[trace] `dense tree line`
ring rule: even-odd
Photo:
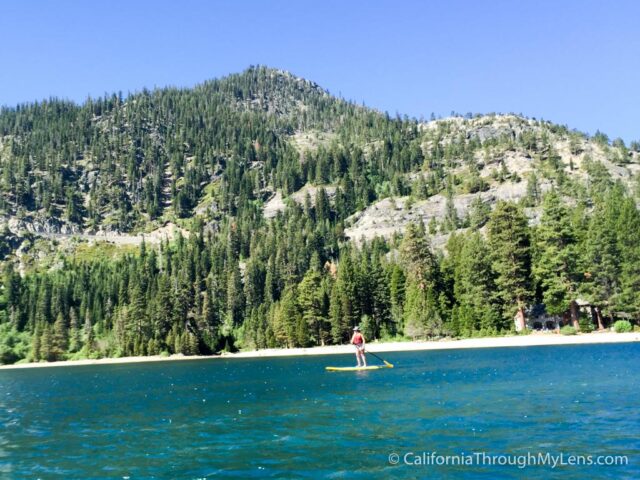
[[[544,195],[540,224],[530,227],[521,204],[500,201],[491,213],[486,228],[452,233],[444,253],[433,250],[424,223],[410,225],[403,237],[387,241],[379,239],[357,245],[343,241],[333,205],[323,214],[321,202],[305,207],[294,204],[269,223],[257,219],[246,229],[240,219],[230,219],[217,234],[200,228],[188,237],[154,247],[142,243],[139,251],[116,260],[69,262],[57,271],[29,275],[23,278],[8,264],[4,271],[0,302],[0,325],[3,335],[1,351],[3,363],[26,357],[35,360],[52,360],[77,356],[105,355],[112,356],[168,353],[203,354],[227,349],[307,346],[347,342],[352,326],[360,324],[368,338],[460,336],[496,334],[513,330],[517,311],[525,315],[531,305],[542,301],[550,314],[576,316],[575,303],[580,296],[596,305],[596,318],[574,318],[584,328],[594,328],[623,311],[637,321],[640,316],[640,214],[633,199],[618,185],[612,185],[593,206],[571,206],[556,189]]]

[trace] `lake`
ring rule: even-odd
[[[381,354],[397,368],[357,373],[324,372],[325,365],[355,365],[355,356],[340,355],[249,359],[227,359],[50,368],[0,371],[0,478],[114,478],[118,479],[293,478],[550,478],[640,478],[640,343],[622,344],[408,352]],[[627,455],[628,465],[586,465],[588,455],[602,463],[624,460],[606,456]],[[558,462],[557,466],[533,465],[529,457],[539,455]]]

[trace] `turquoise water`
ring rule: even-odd
[[[296,357],[264,359],[211,360],[0,371],[0,478],[131,478],[185,479],[220,478],[508,478],[640,478],[640,344],[514,348],[395,353],[384,354],[397,368],[359,373],[325,373],[325,365],[353,365],[355,356]],[[628,466],[542,466],[486,465],[488,455],[522,455],[528,452],[573,455],[628,455]],[[485,465],[415,465],[415,454],[428,460],[432,451],[445,455],[485,453]],[[399,465],[390,465],[389,454],[398,453]]]

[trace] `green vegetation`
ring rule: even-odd
[[[446,258],[433,250],[423,224],[411,225],[402,240],[366,242],[357,247],[340,239],[333,209],[321,222],[314,206],[307,210],[295,203],[268,224],[259,218],[252,228],[242,228],[242,223],[229,221],[215,234],[201,230],[155,249],[144,244],[135,252],[112,257],[102,256],[67,260],[63,268],[19,277],[9,262],[5,268],[0,306],[4,363],[27,357],[32,360],[51,360],[89,356],[140,355],[181,352],[187,354],[210,353],[226,349],[306,346],[346,342],[353,324],[361,324],[370,339],[401,335],[417,338],[447,335],[462,336],[489,335],[512,331],[515,312],[537,301],[557,297],[557,312],[569,311],[578,294],[597,302],[598,276],[586,270],[582,277],[576,273],[574,290],[552,290],[554,283],[535,281],[536,273],[548,269],[563,238],[581,238],[562,229],[547,229],[545,219],[557,210],[557,198],[546,198],[542,224],[530,229],[516,204],[499,204],[489,218],[487,240],[476,230],[450,236]],[[620,205],[617,191],[613,190],[593,214],[577,221],[588,228],[577,245],[574,261],[583,266],[595,250],[589,247],[593,222],[600,222],[598,211],[613,212],[613,205]],[[620,259],[612,273],[612,301],[600,306],[602,314],[611,317],[619,307],[631,311],[634,305],[623,303],[624,262]],[[545,280],[564,271],[558,268],[543,276]],[[612,247],[625,249],[614,234]],[[566,326],[563,333],[576,330]]]
[[[612,179],[603,164],[584,158],[588,182],[572,179],[551,143],[550,135],[562,136],[579,153],[587,139],[562,127],[512,117],[520,132],[494,130],[490,117],[473,119],[474,133],[458,132],[455,122],[440,122],[427,130],[411,119],[395,118],[333,98],[313,84],[273,70],[260,67],[188,90],[165,89],[87,101],[80,106],[56,100],[1,110],[0,115],[0,214],[22,221],[47,221],[58,228],[148,231],[172,218],[191,233],[160,245],[118,248],[108,244],[77,244],[72,251],[53,250],[54,257],[20,275],[26,260],[14,255],[19,245],[36,245],[32,238],[0,235],[0,255],[5,256],[0,291],[0,363],[89,357],[183,353],[203,354],[235,349],[307,346],[347,342],[352,327],[359,323],[369,339],[494,335],[513,331],[515,314],[524,316],[532,304],[545,302],[548,313],[577,319],[577,299],[588,299],[599,322],[611,323],[619,311],[640,318],[640,218],[633,189]],[[353,242],[344,235],[351,215],[384,197],[408,196],[407,202],[443,195],[446,213],[437,221],[410,223],[404,235]],[[519,182],[518,173],[503,158],[515,150],[528,152],[537,170],[527,176],[526,195],[520,202],[473,199],[465,216],[457,213],[455,195],[486,190],[491,182]],[[319,188],[301,202],[291,201],[271,219],[264,218],[262,207],[277,189],[287,195],[309,184]],[[291,137],[306,131],[326,132],[325,141],[309,144],[303,153]],[[433,246],[432,234],[451,231],[444,251]],[[539,224],[528,221],[530,208],[541,213]],[[624,145],[606,147],[620,154]],[[594,324],[580,317],[580,327]]]
[[[416,121],[401,121],[332,97],[311,83],[271,69],[256,66],[241,74],[205,83],[193,89],[161,89],[141,92],[125,98],[120,94],[88,100],[81,106],[55,99],[0,110],[0,139],[2,167],[0,178],[0,212],[22,217],[55,218],[57,222],[89,228],[121,231],[142,230],[149,221],[190,217],[203,196],[213,199],[212,210],[238,216],[255,200],[264,200],[274,187],[290,194],[306,183],[337,183],[348,193],[342,208],[350,212],[369,203],[373,198],[375,186],[422,165]],[[289,138],[295,131],[312,129],[334,131],[343,141],[307,154],[303,163]],[[385,138],[384,144],[367,158],[355,142],[364,143]]]
[[[531,276],[531,260],[530,233],[527,220],[520,208],[516,204],[505,202],[498,202],[488,224],[488,245],[491,252],[492,266],[496,288],[496,295],[502,302],[503,307],[501,312],[506,326],[516,313],[524,315],[524,310],[532,295]]]
[[[10,364],[27,357],[30,350],[30,335],[26,332],[18,332],[13,326],[8,323],[0,324],[0,364]]]
[[[633,327],[629,321],[625,320],[619,320],[615,322],[613,326],[613,330],[617,333],[624,333],[631,332],[633,331]]]
[[[573,327],[569,325],[565,325],[560,329],[560,333],[563,335],[575,335],[577,334],[577,330]]]

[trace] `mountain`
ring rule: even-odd
[[[491,207],[499,200],[522,201],[533,224],[539,220],[541,209],[537,206],[544,192],[561,188],[567,198],[587,200],[588,194],[584,189],[602,177],[613,182],[619,182],[632,191],[637,189],[640,170],[638,148],[634,143],[635,151],[630,151],[618,140],[615,149],[611,147],[605,137],[599,134],[593,139],[564,127],[511,115],[490,115],[471,118],[458,117],[435,121],[420,126],[424,134],[422,148],[431,159],[442,158],[444,174],[434,181],[432,170],[439,167],[437,160],[433,160],[419,171],[409,173],[406,178],[411,182],[410,196],[388,197],[373,202],[369,207],[353,216],[347,235],[352,238],[371,237],[403,231],[409,222],[420,221],[431,223],[434,234],[443,233],[442,220],[446,220],[448,202],[456,209],[448,210],[457,216],[456,226],[468,226],[473,209],[482,203]],[[450,185],[436,183],[449,176]],[[437,221],[440,228],[433,226]]]
[[[80,106],[54,99],[13,109],[4,108],[0,114],[0,156],[3,166],[0,209],[3,213],[51,232],[133,231],[167,219],[191,217],[206,188],[223,177],[221,183],[238,193],[239,185],[227,185],[225,172],[258,169],[264,178],[250,179],[260,185],[250,193],[252,198],[264,194],[263,188],[281,188],[289,194],[300,187],[303,178],[296,152],[290,139],[297,132],[315,130],[340,133],[350,121],[373,126],[377,122],[371,116],[380,116],[331,97],[315,85],[284,72],[262,68],[251,68],[243,74],[205,83],[190,90],[163,89],[138,93],[124,99],[119,95],[88,101]]]
[[[165,352],[208,353],[224,348],[308,345],[343,341],[353,323],[362,323],[369,337],[488,334],[511,329],[514,312],[524,315],[533,304],[545,302],[548,312],[578,317],[573,306],[578,297],[591,301],[596,322],[603,316],[633,318],[640,309],[634,296],[637,234],[628,227],[635,225],[639,191],[640,147],[599,133],[592,137],[550,122],[513,115],[466,115],[428,121],[395,117],[336,98],[312,82],[267,67],[252,67],[242,73],[207,82],[190,89],[165,88],[128,95],[115,94],[77,104],[55,99],[0,110],[0,246],[4,275],[0,311],[0,361],[51,359],[96,355],[136,355]],[[509,246],[495,228],[503,223],[524,239],[520,270],[508,272],[495,253]],[[567,267],[564,276],[551,283],[540,259]],[[552,220],[571,232],[557,242],[549,231]],[[486,276],[477,282],[486,290],[471,289],[471,274],[480,272]],[[507,293],[517,279],[522,291],[516,299]],[[471,257],[487,260],[470,270]],[[476,300],[491,295],[486,309]],[[618,259],[601,256],[602,248]]]

